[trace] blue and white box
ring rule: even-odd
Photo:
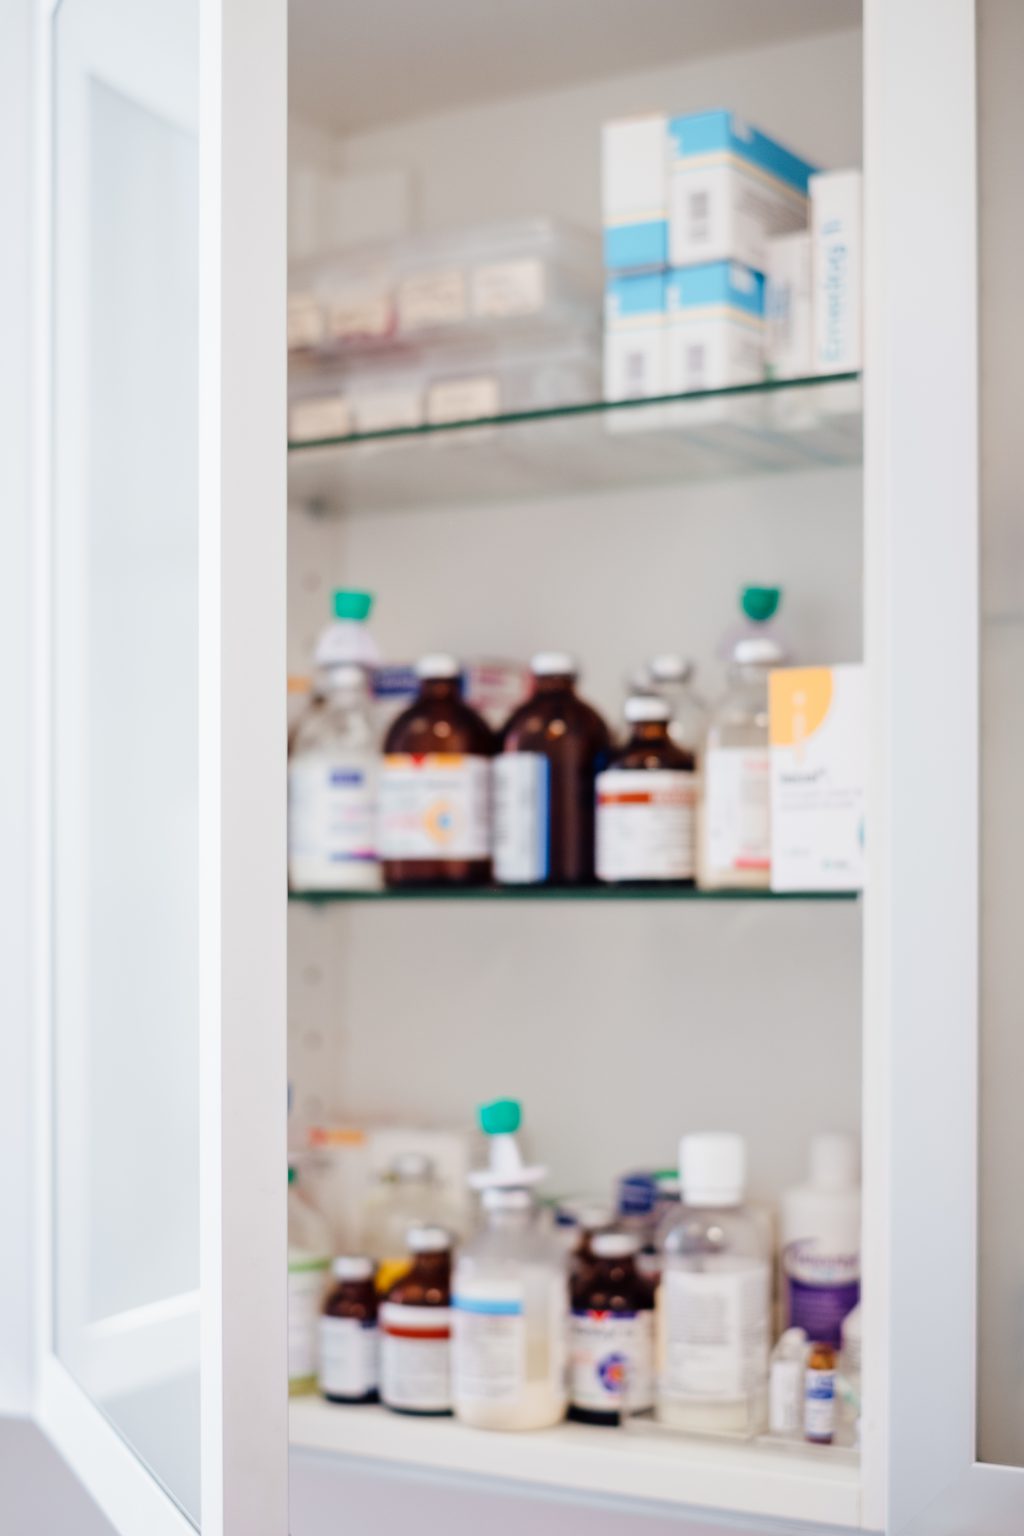
[[[645,399],[667,393],[666,370],[666,273],[660,272],[609,276],[606,284],[604,352],[604,391],[606,400]]]
[[[666,384],[668,394],[723,388],[760,382],[764,376],[764,279],[762,274],[735,262],[718,262],[669,271],[666,281]]]
[[[765,271],[768,238],[808,226],[808,184],[815,167],[728,111],[720,110],[673,118],[668,124],[669,168],[670,265],[675,268],[715,261],[736,261],[761,272]]]
[[[811,180],[812,294],[815,372],[822,374],[857,372],[862,366],[862,173],[857,169],[816,174]]]
[[[775,379],[806,378],[815,372],[812,307],[812,245],[810,232],[800,231],[769,240],[765,277],[766,367],[768,375]]]
[[[656,114],[604,123],[602,137],[602,193],[604,265],[610,271],[631,272],[664,268],[668,261],[668,157],[667,118]]]

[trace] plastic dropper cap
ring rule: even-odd
[[[333,594],[333,610],[335,618],[339,620],[348,620],[365,621],[369,617],[373,603],[373,593],[352,589],[336,589]]]
[[[774,586],[746,586],[741,591],[741,608],[746,617],[756,623],[764,623],[771,619],[778,610],[782,596],[782,589]]]
[[[417,661],[415,670],[419,679],[444,679],[458,677],[460,670],[459,663],[454,657],[446,653],[428,653]]]
[[[578,673],[578,665],[575,658],[567,652],[548,651],[535,654],[531,661],[531,673],[538,677],[567,675],[574,678]]]
[[[486,1135],[513,1134],[519,1130],[521,1123],[521,1106],[518,1100],[500,1099],[480,1106],[479,1113],[480,1128]]]
[[[819,1189],[842,1190],[854,1188],[858,1181],[858,1152],[856,1142],[852,1136],[841,1133],[823,1133],[813,1137],[810,1144],[810,1175],[812,1185]]]
[[[636,695],[627,699],[625,706],[625,719],[629,723],[667,722],[671,717],[671,710],[667,701],[655,695]]]
[[[742,1203],[746,1185],[746,1143],[742,1136],[732,1133],[701,1133],[682,1136],[680,1143],[680,1175],[685,1203],[690,1206],[734,1206]]]
[[[510,1099],[500,1099],[483,1104],[478,1111],[480,1128],[490,1139],[488,1167],[469,1173],[470,1186],[477,1189],[495,1188],[508,1189],[525,1188],[541,1181],[547,1170],[539,1166],[524,1166],[515,1136],[521,1125],[521,1107],[518,1101]]]

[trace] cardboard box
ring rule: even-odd
[[[604,395],[607,400],[651,398],[666,393],[666,280],[664,272],[611,277],[606,286],[604,354]]]
[[[805,378],[815,373],[812,309],[812,243],[810,233],[801,231],[769,240],[765,280],[765,359],[768,376],[777,379]]]
[[[670,119],[668,126],[669,156],[669,261],[672,268],[723,260],[740,262],[761,272],[765,271],[768,238],[808,227],[808,181],[815,167],[728,111],[713,111]]]
[[[668,199],[666,118],[661,114],[607,122],[602,129],[602,208],[604,265],[609,271],[630,272],[663,268],[668,260]]]
[[[668,272],[666,283],[666,376],[668,393],[713,389],[758,382],[764,377],[764,281],[761,275],[736,263],[721,262]]]
[[[771,674],[769,689],[770,714],[772,889],[779,891],[846,891],[862,889],[864,878],[864,838],[866,702],[865,672],[863,666],[844,666],[778,670]]]
[[[862,173],[858,170],[820,173],[810,178],[814,344],[816,372],[823,374],[854,372],[862,367]]]

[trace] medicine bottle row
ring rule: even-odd
[[[635,679],[624,709],[626,730],[621,739],[577,692],[578,663],[563,652],[543,652],[532,658],[529,691],[496,732],[464,696],[461,666],[451,655],[429,654],[417,663],[417,694],[379,738],[371,692],[375,652],[358,638],[320,647],[316,696],[293,736],[290,761],[290,881],[295,891],[355,890],[424,885],[576,885],[594,882],[694,882],[710,887],[769,886],[771,866],[768,688],[770,671],[784,660],[784,650],[768,623],[779,600],[776,589],[746,589],[743,596],[745,623],[731,640],[727,691],[710,714],[694,690],[689,666],[677,656],[656,656]],[[363,597],[368,614],[369,595],[340,593],[341,601]]]
[[[435,1223],[417,1223],[407,1232],[405,1261],[380,1263],[373,1254],[341,1255],[326,1278],[327,1259],[299,1246],[289,1251],[297,1276],[314,1260],[321,1265],[296,1314],[308,1334],[297,1384],[342,1404],[375,1402],[405,1414],[451,1414],[482,1429],[542,1429],[569,1417],[596,1425],[617,1425],[627,1416],[649,1414],[668,1427],[694,1433],[751,1436],[765,1432],[818,1444],[855,1443],[859,1413],[859,1204],[855,1149],[849,1137],[823,1136],[812,1142],[811,1180],[784,1197],[781,1215],[782,1334],[774,1350],[773,1260],[769,1212],[746,1204],[746,1145],[740,1136],[722,1133],[686,1135],[681,1140],[678,1172],[632,1173],[621,1180],[615,1209],[594,1199],[541,1205],[535,1189],[545,1170],[524,1165],[518,1147],[519,1105],[505,1099],[482,1107],[480,1121],[490,1143],[490,1165],[469,1175],[479,1197],[477,1216],[462,1239]]]

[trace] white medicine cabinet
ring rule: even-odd
[[[1014,596],[1012,518],[996,426],[978,447],[977,421],[1012,385],[999,318],[978,307],[978,265],[997,289],[1020,219],[1003,153],[1021,123],[1006,64],[1021,36],[1013,6],[996,0],[559,0],[500,7],[463,1],[59,0],[38,7],[35,246],[39,268],[35,539],[35,867],[39,1233],[38,1417],[122,1535],[280,1536],[392,1527],[421,1507],[435,1523],[515,1529],[528,1496],[540,1530],[598,1518],[616,1536],[643,1514],[653,1529],[1013,1533],[1024,1520],[1024,1371],[1017,1343],[1022,1262],[1005,1226],[1013,1205],[1012,1006],[1011,868],[994,817],[1011,816]],[[470,1125],[476,1104],[500,1093],[522,1098],[531,1147],[558,1190],[607,1188],[627,1168],[670,1161],[683,1130],[727,1126],[748,1138],[752,1196],[769,1206],[803,1176],[809,1137],[834,1128],[860,1136],[863,1172],[863,1411],[859,1449],[706,1439],[574,1425],[508,1436],[286,1396],[285,1201],[286,1105],[294,1123]],[[865,663],[869,698],[868,877],[860,898],[580,892],[287,900],[284,697],[299,697],[334,586],[372,589],[384,655],[518,656],[564,644],[583,661],[583,694],[618,722],[625,675],[649,653],[685,644],[713,694],[738,587],[762,579],[782,585],[787,636],[801,661]],[[382,429],[334,416],[288,442],[287,279],[372,238],[394,250],[459,229],[553,220],[599,237],[601,123],[635,113],[729,107],[824,167],[865,169],[864,368],[854,375],[701,399],[605,406],[598,374],[570,409],[533,397]]]

